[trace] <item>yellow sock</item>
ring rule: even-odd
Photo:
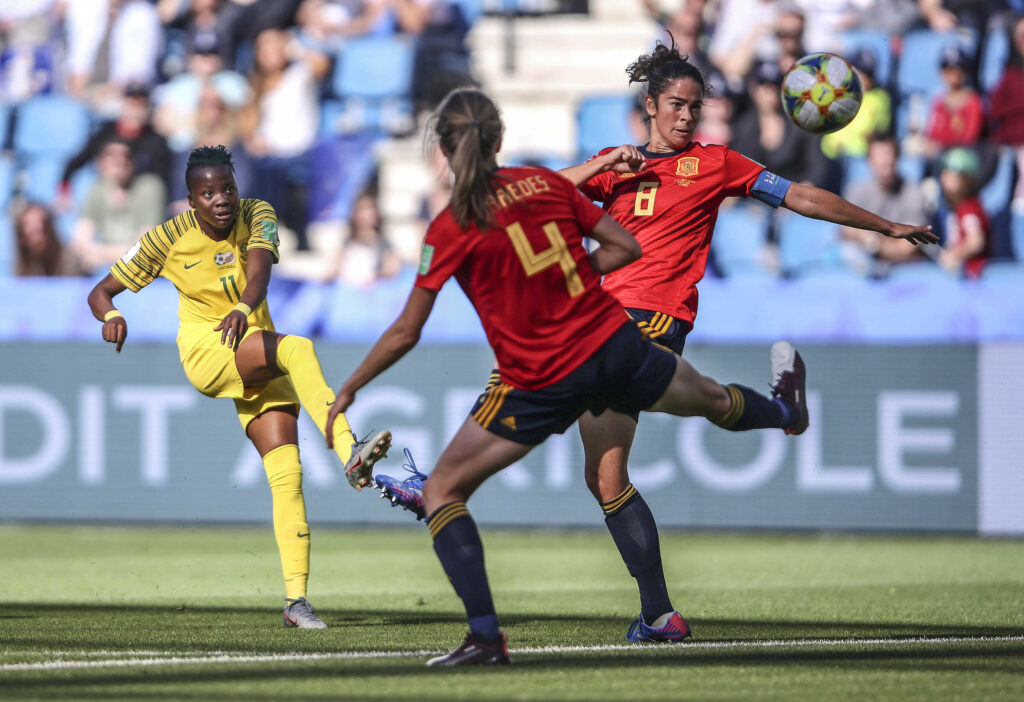
[[[326,382],[313,345],[312,341],[304,337],[289,335],[280,340],[277,350],[277,365],[288,374],[303,406],[324,435],[328,411],[336,396]],[[351,456],[351,446],[354,440],[350,427],[344,414],[339,414],[334,424],[334,449],[344,467]]]
[[[306,519],[306,513],[302,488],[302,473],[298,447],[293,444],[286,444],[271,451],[262,457],[272,495],[274,531],[280,553],[285,586],[285,598],[294,599],[305,597],[309,570],[310,554],[310,532]]]

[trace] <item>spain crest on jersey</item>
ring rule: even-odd
[[[698,175],[699,158],[697,157],[688,156],[680,158],[677,162],[677,168],[676,175],[686,177],[690,177]]]

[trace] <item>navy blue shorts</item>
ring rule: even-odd
[[[627,312],[644,334],[648,338],[655,343],[668,349],[681,356],[684,348],[687,335],[692,329],[693,323],[677,319],[664,313],[634,308],[627,308]]]
[[[582,365],[562,380],[539,390],[521,390],[505,383],[490,384],[474,405],[471,415],[482,427],[499,436],[525,445],[538,445],[553,433],[564,433],[586,410],[598,415],[607,408],[636,417],[643,410],[651,406],[664,394],[676,370],[676,356],[646,340],[636,325],[627,322]]]

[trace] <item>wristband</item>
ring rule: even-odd
[[[234,310],[240,311],[247,317],[252,314],[252,309],[245,303],[240,302],[233,308],[233,312]]]
[[[104,322],[108,322],[114,318],[120,317],[124,318],[123,317],[122,313],[116,308],[109,311],[104,315],[103,320]]]

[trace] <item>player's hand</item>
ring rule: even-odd
[[[124,317],[116,316],[102,324],[102,336],[105,341],[116,344],[115,350],[119,354],[127,337],[127,326]]]
[[[222,331],[221,344],[227,344],[233,351],[237,351],[238,347],[248,328],[248,320],[246,315],[240,310],[232,310],[224,318],[218,326],[214,328],[214,331]]]
[[[646,166],[646,160],[639,148],[634,145],[628,144],[616,148],[605,156],[607,169],[620,173],[633,173],[638,172]]]
[[[325,428],[326,441],[328,449],[333,449],[333,427],[335,420],[338,415],[343,413],[350,407],[354,400],[356,394],[340,390],[328,413]]]
[[[890,230],[882,232],[885,235],[894,238],[905,239],[915,245],[923,243],[930,244],[938,243],[939,239],[937,235],[933,233],[930,225],[924,226],[920,226],[901,224],[893,224]]]

